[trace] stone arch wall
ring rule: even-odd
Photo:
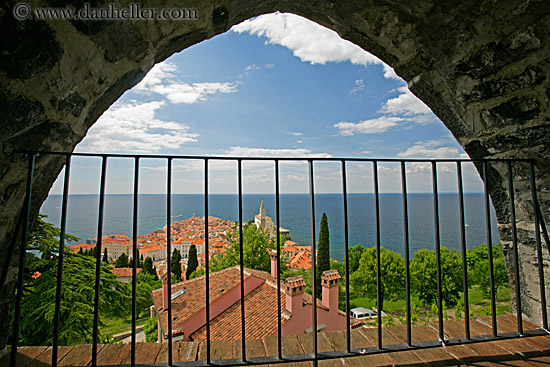
[[[128,89],[140,81],[153,65],[192,45],[226,31],[233,25],[257,15],[277,11],[296,13],[336,31],[342,36],[382,59],[407,81],[410,89],[434,111],[472,158],[509,157],[534,158],[541,207],[546,222],[550,222],[550,173],[549,169],[550,125],[549,102],[550,70],[550,3],[546,1],[484,0],[442,1],[424,0],[412,4],[403,0],[391,1],[322,0],[314,2],[274,1],[189,0],[184,7],[197,9],[198,19],[183,21],[120,21],[16,20],[11,13],[16,0],[9,0],[0,5],[0,34],[3,49],[0,55],[0,143],[0,269],[4,269],[9,247],[20,229],[17,224],[24,196],[26,168],[26,160],[14,151],[20,149],[71,151],[101,114]],[[527,277],[529,286],[536,285],[536,259],[533,251],[533,221],[527,167],[517,167],[516,194],[519,200],[518,214],[522,256],[522,270]],[[502,239],[509,251],[509,212],[506,192],[505,167],[490,165],[491,195],[497,211]],[[35,190],[32,213],[34,217],[63,165],[61,160],[49,157],[38,157],[36,165]],[[16,256],[12,256],[5,281],[0,292],[0,328],[7,330],[9,301],[12,297],[16,276]],[[538,289],[525,287],[525,313],[536,320]],[[164,2],[157,0],[141,1],[142,7],[165,8]],[[64,6],[78,1],[40,1],[40,6]],[[89,1],[92,7],[106,6],[107,0]],[[6,333],[0,335],[0,349],[5,345]],[[124,1],[117,5],[122,7],[131,1]]]

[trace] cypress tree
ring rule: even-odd
[[[186,272],[186,280],[190,279],[190,275],[197,269],[198,265],[197,252],[196,247],[193,243],[190,247],[189,252],[188,264]]]
[[[108,259],[107,249],[105,247],[103,257],[103,262],[108,263],[109,260]]]
[[[83,255],[84,255],[83,249],[81,246],[78,252],[78,254]]]
[[[326,213],[323,213],[320,224],[320,228],[318,241],[317,264],[316,283],[317,295],[320,299],[322,295],[321,280],[321,274],[325,271],[330,269],[330,251],[329,236],[328,219]]]
[[[156,271],[154,269],[152,259],[149,257],[147,257],[143,262],[143,272],[149,274],[153,276],[156,275]]]
[[[117,259],[115,263],[115,267],[118,268],[123,268],[128,267],[128,258],[126,254],[124,253],[122,253]]]
[[[180,261],[181,261],[181,255],[179,251],[175,249],[174,248],[171,258],[171,273],[178,279],[178,283],[182,278],[182,273]]]

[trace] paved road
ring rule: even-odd
[[[145,342],[146,338],[145,339],[145,334],[143,330],[139,331],[141,332],[136,333],[136,342]],[[121,340],[124,343],[131,343],[131,336],[128,337]]]

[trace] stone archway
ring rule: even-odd
[[[444,123],[472,158],[534,158],[541,206],[545,220],[550,222],[550,173],[549,169],[550,125],[549,101],[550,79],[550,3],[543,1],[483,1],[471,0],[452,2],[423,0],[412,5],[405,1],[379,1],[329,0],[312,3],[280,1],[190,1],[185,7],[197,9],[197,19],[182,21],[120,21],[16,20],[11,13],[16,1],[10,0],[0,6],[0,32],[3,48],[0,58],[0,115],[2,119],[0,166],[0,268],[4,269],[7,252],[10,244],[20,230],[17,225],[25,190],[26,161],[16,150],[23,149],[71,151],[101,114],[128,89],[141,80],[154,64],[162,61],[172,54],[228,30],[233,25],[257,15],[278,11],[295,13],[336,31],[342,36],[382,59],[407,81],[412,92],[425,102]],[[527,171],[520,169],[516,189],[521,206],[518,210],[522,248],[530,262],[522,265],[524,273],[533,274],[536,261],[533,254],[533,222]],[[35,188],[32,214],[33,218],[62,167],[62,160],[39,157],[36,163]],[[490,172],[492,180],[491,193],[497,212],[503,242],[509,239],[505,168],[493,165]],[[15,285],[17,256],[13,256],[0,297],[0,328],[7,330],[9,302]],[[161,0],[141,1],[142,7],[163,9]],[[525,298],[531,300],[537,297],[538,291],[528,289]],[[105,0],[90,1],[92,7],[107,6]],[[51,0],[40,3],[60,7],[61,2]],[[536,319],[535,311],[528,307],[525,312]],[[5,332],[0,338],[0,349],[5,345]]]

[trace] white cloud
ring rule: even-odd
[[[135,86],[133,90],[147,90],[147,88],[157,85],[162,84],[165,79],[175,78],[175,74],[173,73],[177,71],[177,67],[175,64],[168,62],[164,62],[154,65],[153,67],[142,80],[142,81]]]
[[[289,132],[287,133],[297,137],[299,136],[303,136],[303,133],[299,132]]]
[[[418,157],[441,158],[460,158],[463,156],[457,147],[447,146],[438,146],[441,144],[437,141],[431,140],[433,141],[422,142],[418,142],[414,145],[410,147],[406,150],[397,154],[397,156],[402,157],[413,157],[420,158]]]
[[[371,134],[376,134],[383,133],[395,126],[400,122],[405,120],[399,117],[387,117],[383,116],[375,119],[365,120],[358,123],[346,122],[339,122],[333,126],[340,130],[340,134],[348,136],[353,135],[356,133]]]
[[[297,140],[296,143],[301,144],[303,143],[303,140]]]
[[[163,62],[155,65],[142,81],[134,88],[135,92],[148,94],[152,92],[160,94],[167,98],[172,103],[177,104],[182,103],[191,104],[206,101],[208,95],[212,95],[218,93],[232,93],[237,91],[238,83],[225,82],[227,83],[214,82],[194,83],[190,84],[176,80],[176,74],[177,68],[174,64],[167,62]]]
[[[398,88],[398,90],[401,93],[398,97],[390,99],[383,105],[380,112],[387,114],[394,115],[402,115],[406,116],[417,115],[425,115],[432,114],[432,111],[405,86]]]
[[[360,153],[364,154],[372,154],[372,152],[373,151],[365,150]]]
[[[78,146],[78,150],[83,151],[106,152],[120,151],[135,152],[155,152],[161,149],[176,149],[189,142],[196,142],[199,134],[189,133],[189,127],[179,122],[161,120],[155,117],[156,111],[163,107],[166,102],[158,101],[143,103],[132,101],[128,103],[116,103],[100,117],[96,123],[89,130],[85,140]]]
[[[393,68],[388,65],[384,63],[383,65],[384,69],[384,77],[388,79],[394,79],[401,80],[401,76],[400,78],[395,72]]]
[[[256,70],[261,69],[255,64],[247,66],[244,70],[247,71]]]
[[[293,51],[293,54],[304,62],[308,62],[312,64],[324,64],[328,62],[344,62],[348,61],[354,64],[365,66],[369,64],[383,64],[381,60],[349,41],[342,39],[336,32],[295,14],[277,13],[263,15],[243,22],[232,27],[232,31],[240,33],[246,32],[253,35],[267,38],[267,43],[281,45]],[[385,69],[385,76],[394,77],[391,73]]]
[[[263,66],[267,69],[269,69],[269,70],[274,68],[275,64],[271,63],[267,64],[266,64]]]
[[[332,157],[329,153],[312,153],[310,149],[303,148],[285,149],[271,149],[261,148],[239,147],[230,147],[230,149],[226,151],[224,155],[230,156],[241,157],[284,157],[307,158],[328,158]]]
[[[355,93],[359,92],[364,89],[365,86],[364,83],[363,79],[359,79],[355,81],[355,86],[349,93],[349,95],[355,94]]]
[[[286,179],[292,181],[298,181],[302,182],[306,180],[306,178],[307,177],[294,174],[288,174],[290,175],[286,175]]]

